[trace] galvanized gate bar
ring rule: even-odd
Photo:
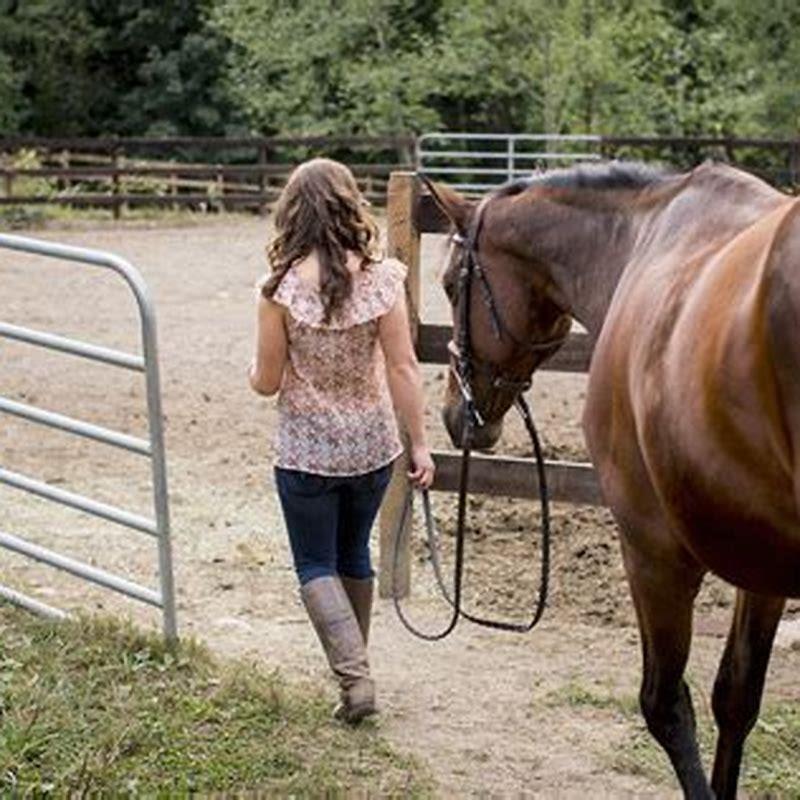
[[[163,604],[160,595],[154,591],[106,571],[73,559],[0,530],[0,546],[44,563],[113,590],[160,608]]]
[[[464,151],[448,150],[444,151],[420,150],[419,155],[426,158],[455,158],[465,160],[471,159],[480,160],[508,160],[508,153],[504,151]],[[542,153],[532,152],[522,152],[514,151],[514,160],[565,159],[575,159],[575,153],[546,152]],[[592,160],[600,159],[599,154],[584,154]]]
[[[30,421],[48,426],[108,444],[149,457],[151,453],[150,443],[144,440],[99,426],[71,418],[66,416],[14,401],[0,396],[0,410]]]
[[[416,147],[416,162],[419,173],[445,177],[474,176],[472,181],[459,181],[453,185],[465,192],[481,192],[493,189],[522,175],[531,174],[536,162],[565,163],[602,160],[601,154],[595,151],[569,152],[569,144],[577,144],[598,147],[602,141],[601,136],[591,135],[522,134],[478,134],[458,132],[425,133],[418,137]],[[536,146],[537,150],[524,149],[526,144]],[[482,167],[481,162],[490,162]],[[499,164],[505,162],[504,168]]]
[[[456,167],[448,166],[438,167],[425,165],[424,170],[424,174],[452,174],[456,175],[463,174],[512,176],[522,171],[528,173],[532,170],[528,168],[522,169],[516,167],[512,164],[503,168],[497,167],[480,167],[472,166]],[[535,156],[535,160],[565,160],[564,154],[541,154]],[[467,158],[463,153],[461,158]]]
[[[10,588],[0,585],[0,598],[40,615],[60,620],[65,620],[68,616],[65,612],[41,602]]]
[[[144,358],[107,348],[85,343],[75,340],[18,326],[0,322],[0,336],[59,351],[140,372],[145,372]]]
[[[150,454],[154,502],[155,522],[122,510],[0,468],[0,482],[156,536],[158,544],[160,595],[117,577],[48,552],[51,564],[55,555],[61,562],[52,566],[80,568],[88,579],[102,578],[107,586],[146,602],[160,605],[163,612],[163,630],[168,641],[177,638],[168,501],[155,314],[147,287],[138,271],[124,259],[110,253],[0,233],[0,247],[42,256],[92,265],[114,271],[126,281],[137,302],[141,326],[142,357],[0,322],[0,336],[145,373],[150,442],[145,444]],[[129,449],[144,455],[141,441],[129,436],[48,412],[6,399],[5,410],[28,419]],[[0,585],[0,596],[32,610],[52,616],[63,616],[62,612]],[[24,543],[32,558],[37,545]],[[0,546],[9,546],[15,543],[7,538]]]
[[[91,499],[69,491],[61,489],[12,471],[0,467],[0,483],[19,489],[55,502],[87,513],[155,536],[159,535],[158,528],[154,522],[146,518]]]

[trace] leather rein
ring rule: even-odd
[[[459,236],[455,241],[463,247],[458,276],[458,295],[460,308],[456,341],[447,345],[451,356],[451,368],[461,392],[463,420],[455,545],[455,560],[452,593],[445,584],[441,568],[439,536],[433,517],[428,490],[421,491],[428,544],[437,585],[452,610],[450,619],[443,629],[434,633],[421,631],[412,624],[401,607],[395,584],[402,541],[410,530],[414,490],[409,484],[395,540],[393,563],[392,595],[396,611],[403,625],[415,636],[430,641],[443,639],[453,631],[461,617],[484,627],[521,633],[531,631],[542,617],[548,597],[550,562],[550,522],[549,499],[542,448],[529,407],[523,396],[532,383],[529,379],[522,381],[504,376],[494,366],[474,358],[471,334],[471,294],[476,278],[496,337],[508,337],[514,343],[531,351],[552,348],[564,341],[565,337],[540,343],[521,342],[514,337],[503,322],[485,271],[478,260],[478,240],[488,197],[478,207],[466,240]],[[534,450],[541,512],[541,550],[539,588],[530,621],[518,623],[489,619],[466,612],[462,607],[462,591],[470,460],[475,428],[485,424],[476,406],[472,389],[472,378],[476,371],[491,369],[492,385],[499,390],[513,392],[515,405],[521,416]]]

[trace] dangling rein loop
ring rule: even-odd
[[[466,516],[470,460],[475,426],[483,426],[483,421],[476,407],[471,380],[474,368],[470,325],[473,276],[477,276],[484,301],[492,320],[496,336],[502,338],[504,333],[516,343],[520,344],[503,325],[485,273],[478,261],[478,239],[482,228],[483,214],[490,195],[478,205],[468,236],[460,242],[464,247],[459,272],[459,295],[461,306],[457,331],[457,341],[452,351],[456,365],[453,372],[462,395],[463,422],[461,467],[460,471],[453,589],[452,596],[444,583],[438,553],[438,540],[427,491],[422,492],[428,541],[434,570],[439,588],[452,609],[452,615],[447,625],[438,633],[426,633],[414,627],[402,611],[395,587],[401,539],[410,523],[413,503],[413,489],[409,487],[395,540],[392,581],[394,606],[402,623],[412,634],[429,641],[441,640],[453,631],[461,617],[479,625],[496,629],[518,632],[529,632],[540,620],[546,604],[549,581],[550,553],[550,526],[549,503],[543,454],[530,410],[522,395],[528,384],[515,381],[504,381],[515,389],[515,402],[532,442],[535,453],[541,510],[541,570],[539,591],[531,621],[525,624],[489,620],[464,612],[461,606]],[[526,344],[531,350],[560,342]]]
[[[549,498],[543,454],[540,442],[529,407],[523,397],[519,394],[516,404],[532,442],[535,454],[541,513],[541,563],[539,589],[531,620],[524,624],[492,620],[468,613],[462,609],[462,591],[466,512],[471,444],[471,430],[465,434],[460,473],[453,590],[452,595],[444,583],[439,555],[439,537],[433,518],[428,490],[423,490],[422,496],[428,544],[436,580],[441,593],[452,609],[451,619],[441,631],[434,633],[423,632],[414,626],[403,611],[396,591],[394,578],[397,574],[401,541],[411,517],[413,505],[413,489],[409,487],[395,540],[392,581],[394,605],[401,623],[415,636],[428,641],[442,640],[453,631],[461,617],[475,624],[494,629],[523,633],[531,631],[541,619],[546,605],[549,587],[551,529],[550,524]],[[466,424],[471,427],[471,422],[465,420]]]

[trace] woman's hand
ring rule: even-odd
[[[435,466],[429,450],[426,445],[412,446],[410,456],[411,464],[411,468],[408,473],[409,478],[419,489],[428,489],[433,483],[435,472]]]

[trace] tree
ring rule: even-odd
[[[85,8],[68,0],[29,0],[23,3],[6,1],[4,13],[0,15],[0,48],[13,72],[13,79],[24,99],[19,117],[20,130],[42,134],[77,134],[90,128],[93,111],[92,81],[88,66],[89,57],[98,40],[98,33],[93,27]]]
[[[418,66],[418,56],[427,46],[438,3],[433,0],[306,0],[301,4],[279,0],[219,0],[212,14],[213,25],[233,43],[227,69],[227,89],[246,112],[253,126],[263,133],[287,132],[312,134],[367,133],[415,129],[421,124],[436,124],[436,117],[422,103],[426,85]]]
[[[4,53],[24,101],[19,121],[21,130],[42,135],[74,135],[170,133],[201,134],[224,133],[242,120],[221,90],[220,78],[225,52],[224,40],[204,22],[211,0],[121,0],[111,3],[101,0],[0,0],[5,7],[0,15],[0,53]]]
[[[101,0],[84,0],[90,7],[93,24],[102,32],[101,46],[93,53],[92,66],[106,88],[108,119],[114,132],[134,132],[142,135],[221,134],[241,129],[242,118],[223,90],[220,80],[226,52],[226,41],[205,23],[212,5],[210,0],[120,0],[112,4]]]
[[[734,57],[743,84],[747,85],[748,101],[736,129],[749,134],[765,133],[772,136],[798,136],[800,132],[800,24],[800,6],[791,0],[718,0],[718,5],[727,18],[736,49]]]
[[[263,133],[366,134],[437,129],[569,133],[714,134],[735,133],[796,135],[800,124],[800,5],[789,0],[495,0],[172,0],[0,0],[0,125],[39,134],[221,134],[251,130]]]
[[[12,67],[11,61],[6,54],[0,51],[0,134],[11,134],[18,131],[21,118],[24,112],[24,102],[22,97],[19,79]]]

